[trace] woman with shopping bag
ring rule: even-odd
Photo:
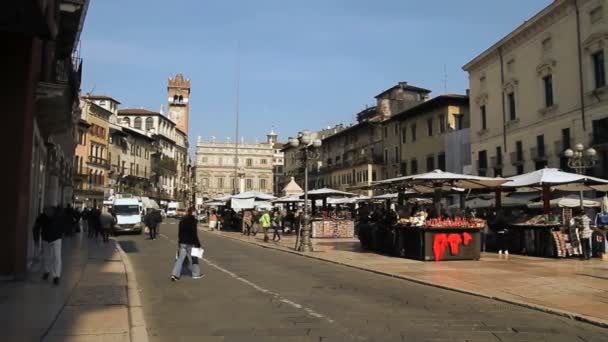
[[[182,270],[182,266],[186,257],[190,260],[192,276],[193,279],[199,279],[204,276],[200,273],[199,258],[202,257],[202,251],[197,232],[197,221],[193,214],[195,208],[189,208],[185,217],[180,220],[178,231],[178,240],[179,250],[177,259],[174,266],[171,278],[172,281],[176,281],[180,279]]]

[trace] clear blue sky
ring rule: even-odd
[[[547,0],[490,1],[486,0],[428,0],[424,1],[398,0],[174,0],[93,0],[90,5],[82,37],[84,68],[82,91],[110,95],[121,101],[124,107],[142,107],[158,111],[161,104],[166,104],[166,80],[179,71],[191,79],[190,142],[195,144],[196,136],[234,139],[235,88],[237,40],[240,42],[241,76],[241,134],[248,141],[264,137],[273,124],[282,140],[302,129],[316,129],[327,125],[352,122],[356,113],[367,105],[374,104],[374,96],[401,80],[432,90],[435,96],[444,93],[444,64],[447,71],[449,93],[464,93],[468,86],[468,76],[460,69],[464,64],[551,2]]]

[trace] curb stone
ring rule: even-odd
[[[476,291],[468,290],[444,285],[407,276],[386,272],[371,269],[321,257],[315,255],[310,252],[300,252],[288,249],[284,247],[270,244],[264,244],[257,241],[250,241],[227,235],[221,235],[221,231],[217,236],[228,238],[233,240],[255,245],[264,248],[271,249],[288,253],[303,256],[308,258],[331,263],[377,274],[390,277],[409,281],[420,284],[457,292],[461,293],[494,300],[527,308],[591,324],[605,328],[608,328],[608,321],[585,315],[536,304],[526,302]],[[212,233],[214,232],[207,229],[201,229],[201,230]]]
[[[130,334],[129,332],[131,342],[149,342],[147,329],[143,313],[143,308],[140,297],[138,283],[131,263],[127,255],[117,242],[116,247],[121,255],[126,270],[127,282],[127,291]]]

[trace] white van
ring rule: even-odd
[[[141,234],[143,226],[141,212],[142,209],[140,201],[136,198],[130,197],[125,198],[116,198],[113,202],[113,211],[116,217],[117,222],[112,230],[116,232],[135,232]]]
[[[177,215],[177,210],[179,207],[179,203],[177,202],[169,202],[167,206],[166,215],[168,217],[176,217]]]

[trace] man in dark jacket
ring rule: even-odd
[[[155,240],[158,232],[158,227],[161,222],[162,222],[162,218],[160,213],[157,209],[149,208],[147,214],[145,215],[144,222],[148,228],[149,230],[149,236],[150,240]]]
[[[41,235],[43,243],[43,261],[44,269],[43,280],[47,280],[51,274],[53,282],[56,286],[59,282],[59,279],[61,275],[61,246],[63,231],[63,221],[61,217],[61,214],[58,209],[50,208],[45,209],[45,213],[50,219],[45,222],[41,227]]]
[[[180,220],[178,231],[178,240],[179,248],[178,257],[175,263],[172,274],[171,279],[173,281],[179,280],[181,276],[182,266],[185,259],[189,257],[191,266],[192,278],[197,279],[202,278],[198,262],[198,258],[192,256],[191,253],[193,247],[200,248],[201,246],[197,232],[197,221],[193,214],[195,208],[189,208],[186,216]]]

